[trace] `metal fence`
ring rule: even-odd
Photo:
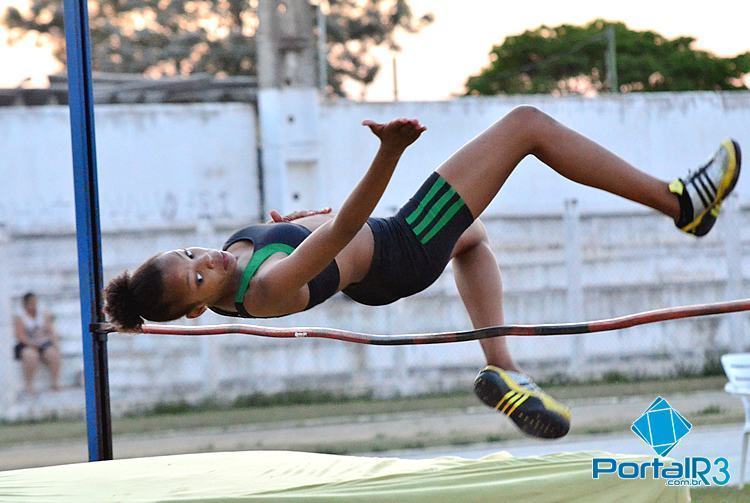
[[[580,214],[573,200],[559,214],[503,215],[485,221],[504,280],[506,323],[549,323],[603,318],[663,307],[743,297],[746,242],[740,232],[750,218],[748,208],[739,209],[735,198],[729,198],[715,232],[701,240],[677,232],[667,218],[647,211]],[[274,340],[237,336],[190,338],[113,334],[109,343],[112,406],[115,414],[163,402],[212,398],[229,400],[240,395],[302,389],[322,389],[344,393],[371,393],[387,396],[467,388],[483,361],[478,343],[408,347],[370,347],[323,340]],[[74,234],[68,232],[21,233],[6,229],[0,241],[2,275],[0,344],[8,349],[2,369],[2,419],[18,419],[56,414],[77,415],[83,411],[81,348]],[[512,337],[509,342],[515,359],[536,378],[583,379],[614,371],[632,375],[661,375],[697,371],[722,350],[746,348],[747,314],[685,320],[577,337]],[[470,323],[456,290],[449,267],[433,287],[419,294],[386,307],[361,306],[340,295],[308,312],[276,320],[256,320],[274,326],[329,326],[376,333],[406,333],[470,328]],[[62,392],[43,391],[37,398],[24,396],[20,366],[10,358],[13,339],[10,314],[26,290],[37,292],[42,308],[55,314],[63,355]],[[110,232],[103,235],[105,275],[108,279],[125,268],[132,268],[154,252],[190,245],[218,247],[239,223],[202,220],[193,226]],[[193,323],[219,323],[230,321],[209,313]],[[45,374],[40,373],[38,387],[45,389]]]

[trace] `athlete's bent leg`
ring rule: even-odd
[[[489,244],[485,228],[480,220],[476,220],[461,236],[454,248],[452,255],[454,279],[463,303],[475,329],[504,324],[502,282],[499,268]],[[518,370],[508,350],[505,336],[479,340],[488,364],[508,370]]]
[[[481,370],[474,383],[475,392],[481,401],[509,417],[525,434],[543,438],[558,438],[566,435],[570,427],[570,412],[568,408],[555,400],[538,387],[529,376],[522,374],[512,360],[504,336],[480,340],[487,360],[487,366]],[[481,221],[477,220],[461,235],[453,250],[452,260],[456,285],[475,329],[503,324],[502,285],[499,269],[489,244],[486,231]]]
[[[529,106],[519,106],[464,146],[439,167],[437,171],[463,198],[475,217],[479,216],[496,195],[510,174],[520,161],[528,155],[533,155],[562,175],[576,182],[601,189],[653,208],[677,220],[680,215],[680,206],[677,198],[669,189],[669,184],[640,171],[622,159],[580,134],[566,127],[536,108]]]

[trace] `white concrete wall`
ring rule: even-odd
[[[240,336],[200,338],[112,335],[109,342],[111,399],[116,413],[161,401],[213,398],[226,399],[245,394],[316,388],[351,393],[370,391],[384,395],[467,388],[483,360],[478,343],[405,347],[375,347],[312,339],[277,340]],[[738,282],[741,293],[747,290],[749,236],[735,232],[750,224],[750,208],[745,206],[731,227],[721,219],[715,232],[701,241],[675,231],[671,223],[655,213],[582,213],[580,220],[580,242],[571,244],[581,252],[582,318],[593,319],[617,316],[656,308],[731,299],[731,282]],[[512,352],[523,367],[539,378],[557,376],[579,378],[616,370],[633,375],[660,375],[701,368],[707,357],[736,345],[747,349],[750,318],[742,313],[734,325],[730,316],[685,320],[577,337],[521,337],[509,339]],[[506,321],[513,324],[572,322],[569,289],[564,222],[561,213],[531,217],[510,216],[490,217],[486,222],[504,280]],[[1,255],[24,258],[11,264],[15,275],[40,293],[41,304],[56,313],[64,357],[63,385],[74,392],[80,384],[81,348],[73,234],[15,234],[0,250]],[[329,326],[374,333],[403,333],[465,329],[471,326],[454,287],[450,267],[434,286],[421,294],[378,309],[359,305],[340,295],[308,312],[277,320],[256,320],[258,324],[277,326]],[[239,223],[212,225],[206,222],[196,227],[175,227],[157,232],[149,231],[104,233],[105,278],[137,263],[133,248],[144,254],[187,244],[216,245]],[[26,417],[52,412],[81,413],[83,401],[51,397],[29,404],[18,391],[20,380],[15,380],[17,402],[0,412],[0,417]],[[208,314],[199,320],[205,324],[237,321]],[[728,260],[727,241],[735,248],[740,263],[732,265]],[[22,290],[12,295],[15,303]]]
[[[259,207],[255,117],[251,106],[239,104],[191,104],[187,105],[109,105],[96,107],[96,137],[100,198],[101,223],[103,229],[153,225],[162,226],[189,223],[202,216],[223,219],[257,219]],[[3,182],[3,196],[0,200],[0,220],[17,229],[73,229],[75,217],[68,108],[61,106],[0,108],[0,178]]]
[[[747,181],[742,177],[736,191],[743,210],[729,226],[723,216],[716,231],[702,241],[680,234],[667,219],[622,200],[571,183],[530,159],[511,178],[485,219],[503,273],[507,323],[570,322],[577,308],[585,319],[607,317],[661,307],[726,299],[746,292],[748,238],[740,232],[750,221]],[[234,228],[256,219],[259,200],[255,159],[253,109],[243,105],[156,105],[140,107],[100,107],[97,116],[105,278],[134,266],[156,251],[187,245],[218,246]],[[418,115],[431,129],[405,156],[377,213],[386,214],[403,203],[438,164],[463,143],[518,104],[531,102],[657,176],[668,179],[696,166],[711,153],[720,139],[729,135],[750,146],[750,93],[692,93],[588,99],[518,98],[471,98],[442,103],[336,104],[321,106],[319,127],[325,134],[310,155],[320,168],[316,204],[339,205],[367,167],[377,143],[359,121]],[[368,347],[322,340],[269,340],[232,336],[208,339],[114,336],[110,340],[110,368],[114,411],[162,400],[192,399],[316,387],[354,392],[372,389],[379,393],[411,393],[469,386],[482,358],[478,343],[394,348]],[[66,108],[52,107],[37,109],[0,109],[0,175],[5,182],[0,214],[10,226],[10,242],[0,246],[10,278],[0,283],[0,294],[16,302],[24,290],[35,290],[57,316],[66,358],[62,383],[70,389],[79,389],[81,347],[70,166]],[[577,345],[572,338],[513,338],[510,344],[518,360],[535,375],[583,376],[615,369],[636,374],[663,373],[701,365],[708,353],[735,345],[747,347],[747,315],[675,322],[585,337]],[[362,307],[340,296],[310,311],[269,324],[329,326],[379,333],[396,333],[464,329],[470,327],[448,270],[434,286],[418,296],[382,308]],[[579,249],[583,306],[571,306],[562,211],[564,198],[577,197],[581,213]],[[82,400],[48,399],[30,405],[22,400],[3,410],[2,417],[21,417],[44,413],[40,404],[52,404],[58,410],[81,411]],[[296,151],[279,159],[305,160],[304,152]],[[282,174],[273,173],[278,187],[290,189]],[[570,366],[575,351],[582,351],[582,366]],[[200,319],[205,323],[224,321],[212,316]]]
[[[261,130],[262,160],[264,168],[264,190],[267,209],[276,209],[282,212],[292,212],[299,202],[307,202],[312,204],[326,195],[325,186],[320,179],[324,172],[318,165],[320,157],[319,149],[322,145],[320,125],[321,110],[317,89],[287,87],[283,89],[268,88],[259,90],[259,118]],[[309,167],[309,172],[302,177],[295,180],[294,167],[302,164]]]
[[[573,97],[557,98],[544,96],[470,97],[441,102],[345,103],[327,105],[323,108],[320,128],[324,131],[321,164],[326,182],[326,197],[320,204],[339,205],[366,169],[377,147],[376,138],[359,123],[366,118],[383,121],[402,116],[419,118],[428,128],[421,138],[407,150],[378,209],[383,215],[402,205],[415,191],[427,176],[460,147],[516,106],[523,104],[535,105],[561,122],[595,140],[648,173],[666,180],[671,180],[698,166],[713,153],[722,139],[732,136],[750,149],[750,92],[736,93],[663,93],[605,96],[594,99]],[[639,208],[634,204],[590,188],[579,186],[563,178],[533,158],[527,158],[513,174],[488,210],[488,214],[559,211],[566,198],[577,198],[581,211],[622,209],[631,210]],[[743,177],[736,188],[743,202],[750,196],[750,178]]]
[[[378,145],[374,137],[360,123],[363,118],[385,120],[400,116],[418,116],[430,129],[407,151],[376,213],[387,214],[410,197],[426,176],[467,141],[519,104],[532,104],[597,141],[652,175],[669,180],[702,163],[715,149],[721,139],[731,136],[750,146],[750,93],[660,93],[591,98],[533,96],[466,98],[442,102],[356,103],[343,102],[318,105],[309,93],[299,92],[291,95],[275,93],[265,103],[262,116],[278,115],[278,121],[267,120],[266,182],[267,206],[285,208],[285,193],[307,188],[290,186],[286,171],[291,161],[317,163],[316,192],[310,199],[317,205],[340,205],[366,169]],[[199,104],[187,105],[97,106],[97,147],[103,228],[148,224],[165,225],[188,223],[205,214],[214,218],[256,217],[258,203],[254,112],[250,106],[235,104]],[[67,107],[0,108],[0,172],[8,195],[0,200],[0,221],[10,222],[15,228],[37,229],[73,225],[73,204]],[[566,198],[577,198],[582,211],[638,208],[630,202],[567,181],[531,157],[521,164],[488,210],[488,214],[558,211]],[[750,191],[750,184],[743,176],[737,188],[743,202]],[[310,118],[310,111],[319,111],[319,119]],[[298,183],[308,184],[309,178],[302,177]]]

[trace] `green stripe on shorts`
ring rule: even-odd
[[[454,216],[464,207],[465,203],[459,194],[439,175],[419,202],[417,206],[405,219],[416,236],[423,235],[420,240],[421,244],[426,244],[449,223]],[[446,184],[448,189],[436,200],[433,199]],[[438,216],[447,204],[451,204],[445,213],[438,220]]]
[[[419,216],[425,208],[426,206],[435,195],[446,182],[442,177],[439,177],[433,184],[430,189],[420,202],[418,206],[406,219],[407,223],[411,225]]]
[[[417,235],[421,234],[428,225],[436,218],[440,211],[456,193],[454,189],[451,186],[432,206],[428,208],[426,214],[418,225],[414,229],[415,234]]]
[[[431,240],[455,215],[465,204],[459,194],[458,200],[453,203],[446,212],[427,234],[421,238],[420,243],[425,244]]]

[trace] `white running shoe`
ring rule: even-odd
[[[680,204],[680,218],[675,222],[676,226],[685,232],[698,236],[703,236],[709,232],[714,224],[721,208],[721,204],[725,197],[730,194],[736,184],[739,177],[741,166],[741,153],[739,145],[736,141],[729,139],[723,142],[712,158],[698,170],[689,172],[686,177],[674,180],[669,186],[669,190],[678,197]]]

